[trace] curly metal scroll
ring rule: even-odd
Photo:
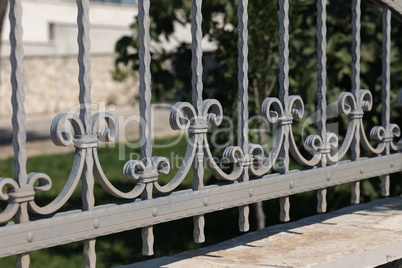
[[[76,150],[74,156],[73,165],[66,183],[57,197],[51,202],[49,204],[42,207],[37,205],[35,201],[33,200],[29,202],[29,206],[30,210],[38,214],[44,215],[52,213],[59,209],[68,201],[78,184],[85,161],[86,154],[85,150]],[[68,146],[74,143],[74,139],[73,137],[84,134],[84,128],[81,120],[74,114],[63,113],[57,115],[52,122],[50,131],[52,140],[56,146]],[[40,173],[30,173],[28,179],[29,179],[29,183],[33,185],[37,181],[39,181],[40,188],[35,188],[36,190],[45,191],[49,190],[51,187],[51,179],[46,174]],[[72,128],[72,133],[71,130],[70,125]]]
[[[282,104],[279,99],[270,97],[265,99],[262,104],[261,109],[261,114],[272,124],[276,124],[275,129],[272,149],[271,150],[265,162],[264,162],[256,168],[254,165],[250,165],[250,173],[255,176],[261,176],[268,172],[272,168],[276,161],[279,155],[280,150],[283,142],[284,132],[284,124],[280,123],[284,120],[287,119]],[[258,147],[254,145],[251,145],[248,153],[252,155],[257,161],[261,161],[264,156],[262,147]]]
[[[223,171],[214,158],[211,151],[206,133],[203,133],[202,142],[204,154],[204,158],[207,166],[216,177],[216,178],[220,180],[233,181],[239,178],[243,172],[243,168],[244,154],[240,147],[234,146],[230,146],[224,150],[222,161],[228,163],[235,163],[234,169],[229,174]],[[223,115],[223,110],[220,102],[214,99],[208,99],[203,101],[202,117],[206,119],[208,126],[218,126],[221,124]]]
[[[123,192],[116,188],[110,181],[105,174],[103,170],[102,166],[100,162],[97,148],[92,148],[92,153],[94,161],[94,176],[103,189],[108,193],[113,196],[124,199],[133,199],[139,196],[143,191],[146,185],[140,184],[136,184],[133,189],[128,192]],[[92,133],[96,133],[97,137],[99,141],[110,142],[114,141],[117,135],[117,129],[115,119],[113,115],[109,113],[97,113],[92,116],[91,120],[92,124]],[[106,127],[100,129],[99,125],[101,120],[104,120],[106,124]]]
[[[292,124],[289,124],[289,139],[290,143],[289,146],[289,150],[294,159],[300,164],[307,166],[314,166],[318,164],[321,158],[320,153],[314,152],[311,159],[307,159],[302,155],[297,146],[293,133],[293,129]],[[294,119],[299,119],[303,118],[304,114],[304,105],[302,100],[300,96],[289,96],[288,104],[286,105],[287,109],[286,113]]]
[[[156,190],[162,193],[170,192],[179,186],[184,179],[188,173],[192,165],[196,150],[196,139],[195,135],[190,135],[189,138],[185,156],[182,164],[179,169],[177,173],[168,183],[164,185],[160,185],[158,181],[154,181],[154,186]],[[170,124],[172,129],[175,130],[188,131],[191,125],[196,119],[196,113],[194,107],[190,103],[186,102],[179,102],[174,105],[170,114]]]
[[[10,199],[9,192],[16,190],[20,188],[17,182],[14,180],[10,178],[0,178],[0,200],[2,200],[6,201]],[[0,212],[0,222],[4,222],[9,220],[15,215],[18,210],[19,206],[19,204],[15,202],[8,202],[7,206],[1,214]],[[8,191],[3,190],[4,187],[7,187]]]
[[[357,121],[362,116],[365,109],[361,110],[356,109],[358,108],[355,98],[353,94],[349,92],[344,92],[340,94],[338,101],[338,108],[339,114],[348,115],[350,119],[348,123],[347,129],[346,131],[345,138],[341,146],[336,155],[329,155],[329,157],[332,161],[330,162],[336,162],[343,158],[346,154],[350,147],[354,138],[355,133],[358,126]]]

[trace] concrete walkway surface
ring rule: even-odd
[[[28,156],[33,156],[64,153],[74,151],[74,146],[64,147],[54,145],[50,138],[50,126],[53,119],[57,114],[50,115],[39,115],[35,116],[27,115],[26,120],[27,142],[26,146]],[[139,139],[139,107],[112,107],[105,111],[114,115],[118,126],[118,136],[117,141],[121,142]],[[166,138],[178,135],[179,131],[173,131],[169,124],[169,118],[171,106],[166,103],[161,105],[153,105],[154,129],[154,138]],[[13,156],[11,117],[0,119],[0,159],[9,158]]]
[[[176,268],[251,267],[333,267],[344,268],[373,267],[402,258],[402,197],[380,199],[373,202],[346,207],[337,211],[313,216],[297,221],[273,226],[243,235],[212,246],[190,251],[167,257],[158,258],[131,265],[120,266],[126,268],[172,267]],[[398,262],[394,267],[402,267],[402,263]]]

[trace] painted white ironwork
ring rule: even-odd
[[[289,195],[317,189],[318,212],[326,212],[326,187],[352,182],[352,204],[359,204],[359,181],[376,176],[382,176],[382,195],[389,195],[389,174],[402,171],[402,140],[394,141],[401,135],[398,125],[390,123],[390,99],[391,11],[396,12],[396,6],[387,6],[388,1],[383,1],[383,46],[382,125],[372,128],[368,139],[363,124],[364,113],[371,110],[373,103],[371,91],[360,88],[360,34],[361,0],[352,0],[352,91],[340,93],[338,104],[340,113],[350,116],[343,144],[338,145],[338,136],[327,130],[326,69],[326,0],[317,0],[317,56],[318,100],[317,135],[307,136],[305,146],[312,154],[308,160],[299,150],[293,133],[292,122],[304,116],[304,105],[301,97],[289,95],[289,0],[279,0],[280,41],[279,50],[279,97],[266,97],[261,106],[261,113],[274,127],[275,135],[269,154],[265,158],[262,145],[249,143],[248,131],[248,11],[248,0],[238,0],[238,104],[238,146],[230,146],[224,150],[223,157],[233,163],[233,169],[228,173],[221,169],[212,155],[207,134],[209,127],[221,125],[223,114],[222,105],[215,99],[203,99],[202,67],[202,0],[193,0],[191,16],[192,50],[192,102],[179,102],[174,105],[170,115],[171,128],[188,133],[188,143],[184,160],[179,170],[167,184],[159,185],[158,175],[170,173],[169,159],[152,155],[150,22],[149,11],[151,0],[138,0],[140,70],[140,124],[142,160],[130,160],[123,166],[123,177],[136,181],[131,191],[125,192],[118,190],[104,173],[97,152],[98,142],[112,142],[116,136],[116,121],[111,113],[92,113],[91,83],[89,0],[77,0],[77,19],[79,54],[79,94],[80,114],[64,113],[55,116],[51,126],[51,138],[56,146],[75,146],[74,162],[64,188],[54,200],[45,206],[39,206],[35,199],[35,191],[49,191],[53,181],[44,173],[27,173],[26,169],[24,91],[21,0],[10,0],[11,54],[12,73],[11,77],[13,114],[14,178],[0,178],[0,199],[7,202],[7,206],[0,214],[0,222],[15,221],[0,228],[0,257],[18,254],[17,267],[29,267],[29,251],[84,240],[85,267],[96,267],[95,238],[100,236],[142,227],[143,255],[153,255],[153,225],[186,217],[194,217],[194,242],[201,243],[205,241],[204,226],[206,213],[233,207],[239,207],[239,230],[249,231],[249,204],[280,197],[280,219],[288,222],[290,206]],[[119,198],[132,200],[128,203],[96,206],[93,190],[95,178],[107,193]],[[81,179],[82,185],[82,211],[61,212],[53,215],[68,201]],[[204,164],[220,180],[234,183],[204,186]],[[194,172],[192,190],[174,192],[192,168]],[[310,169],[289,171],[290,155],[295,161]],[[282,162],[279,173],[267,175],[279,158]],[[28,210],[37,215],[46,215],[46,218],[30,221]],[[340,161],[350,149],[352,160]],[[361,148],[374,156],[361,157]],[[155,192],[172,194],[166,196],[153,196]],[[376,146],[371,145],[370,140],[379,141]],[[398,99],[402,106],[402,89]],[[102,120],[107,126],[100,128]]]

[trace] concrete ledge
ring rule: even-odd
[[[402,197],[395,197],[382,199],[368,203],[348,207],[334,212],[312,216],[298,221],[269,227],[255,232],[249,233],[215,245],[170,256],[121,267],[127,268],[142,267],[193,267],[254,267],[258,266],[275,267],[373,267],[402,258]]]

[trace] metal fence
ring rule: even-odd
[[[1,191],[0,198],[8,203],[0,215],[1,222],[9,222],[0,228],[0,257],[18,254],[17,267],[28,267],[30,262],[29,252],[35,250],[78,241],[84,241],[85,267],[96,267],[96,237],[142,227],[143,255],[153,255],[153,225],[186,217],[194,217],[194,241],[204,242],[204,214],[219,210],[235,207],[239,207],[239,227],[241,231],[249,231],[249,204],[275,198],[280,198],[282,221],[289,220],[289,195],[317,189],[318,212],[326,212],[326,187],[352,182],[352,203],[359,203],[359,181],[371,177],[382,176],[382,195],[389,195],[389,174],[402,171],[401,141],[396,141],[400,135],[400,127],[390,122],[390,102],[391,12],[399,13],[399,2],[383,1],[383,16],[382,126],[373,127],[368,138],[363,123],[364,113],[372,109],[372,96],[370,91],[360,89],[360,0],[353,0],[352,9],[352,87],[350,92],[342,92],[339,97],[339,112],[350,116],[343,144],[338,145],[338,136],[327,130],[326,69],[326,0],[317,0],[318,15],[317,19],[318,105],[318,134],[306,137],[305,145],[312,154],[309,160],[300,152],[293,135],[292,122],[303,117],[304,107],[302,97],[289,95],[289,15],[289,0],[279,0],[280,12],[280,89],[279,98],[271,97],[264,100],[261,113],[274,126],[275,138],[269,155],[264,158],[262,145],[250,143],[248,133],[248,30],[247,0],[238,0],[239,59],[238,120],[238,146],[229,146],[222,156],[235,164],[231,173],[225,173],[214,160],[209,146],[207,133],[210,126],[220,126],[223,114],[221,104],[215,99],[203,99],[201,30],[202,16],[201,12],[202,0],[192,0],[192,102],[179,102],[173,106],[170,117],[171,128],[188,133],[188,144],[184,161],[174,178],[165,185],[159,185],[158,176],[169,172],[170,167],[167,158],[152,155],[150,50],[149,17],[150,0],[138,1],[140,31],[140,127],[142,160],[129,160],[122,169],[124,177],[136,180],[131,191],[123,192],[117,189],[104,173],[98,157],[97,147],[100,141],[112,141],[116,135],[116,121],[110,113],[91,113],[91,105],[89,0],[77,0],[78,17],[79,71],[79,102],[81,106],[79,116],[65,112],[54,117],[51,129],[51,138],[57,146],[75,146],[74,162],[64,188],[54,200],[45,206],[38,205],[35,196],[36,191],[48,191],[53,183],[45,173],[27,173],[26,167],[27,157],[25,146],[26,136],[25,127],[22,28],[21,23],[22,13],[21,0],[10,0],[12,84],[14,167],[15,171],[14,178],[0,178]],[[108,194],[133,202],[95,206],[94,189],[95,178]],[[55,213],[67,202],[81,180],[82,186],[82,210]],[[220,180],[232,182],[219,185],[204,186],[204,164]],[[173,192],[193,168],[193,189]],[[280,157],[284,164],[278,173],[266,175]],[[290,156],[306,168],[302,170],[289,170]],[[372,157],[361,157],[361,148],[372,154]],[[340,161],[349,150],[352,156],[351,160]],[[99,128],[101,119],[106,122],[107,128]],[[171,194],[153,197],[156,192]],[[378,140],[376,147],[372,145],[370,139]],[[402,99],[402,91],[398,93],[400,103]],[[71,125],[71,130],[65,127],[66,123]]]

